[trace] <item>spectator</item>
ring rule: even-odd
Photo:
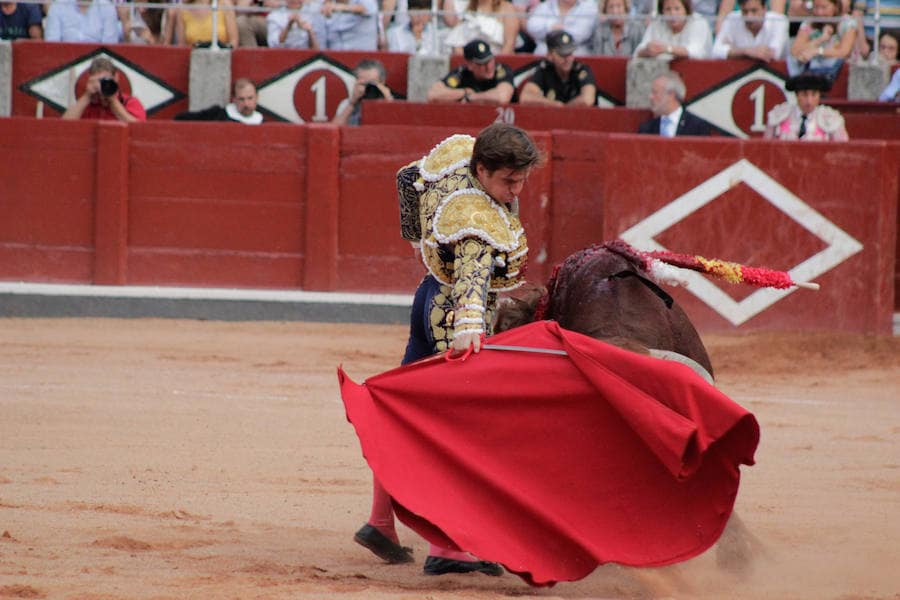
[[[269,13],[266,17],[268,35],[267,40],[267,46],[274,48],[289,48],[318,50],[325,41],[326,37],[325,23],[318,7],[314,4],[304,0],[287,0],[285,5]]]
[[[162,21],[162,33],[160,37],[160,44],[165,45],[174,45],[176,42],[176,24],[178,12],[181,5],[173,3],[169,0],[163,0],[169,2],[169,6],[165,9]]]
[[[455,27],[461,20],[461,16],[468,10],[469,4],[469,0],[441,0],[438,7],[443,11],[442,18],[445,25],[450,28]],[[398,0],[399,3],[404,0]]]
[[[541,2],[540,0],[511,0],[517,19],[518,34],[516,39],[515,48],[515,53],[524,53],[529,54],[533,53],[536,47],[536,43],[527,31],[527,22],[528,18],[533,11]]]
[[[687,111],[683,106],[683,102],[686,96],[686,89],[683,81],[677,73],[669,72],[658,77],[653,81],[650,94],[650,107],[655,117],[640,124],[638,132],[642,134],[656,134],[664,137],[687,136],[708,136],[711,132],[711,127],[709,123]]]
[[[268,26],[267,17],[270,10],[274,10],[282,6],[282,2],[275,0],[235,0],[235,4],[238,10],[236,17],[236,23],[238,31],[238,38],[240,47],[264,47],[268,45]]]
[[[712,45],[711,28],[702,16],[693,14],[691,0],[658,0],[658,10],[664,16],[655,18],[647,29],[641,42],[635,52],[636,57],[653,57],[669,60],[673,58],[691,58],[700,59],[709,57]]]
[[[469,0],[464,11],[458,12],[461,2],[445,2],[446,22],[454,28],[448,33],[445,41],[447,46],[451,48],[453,52],[458,54],[465,45],[474,40],[481,40],[489,44],[493,53],[506,54],[514,54],[518,33],[519,21],[512,3],[507,0]],[[451,15],[450,10],[454,11]]]
[[[176,45],[188,46],[212,44],[213,16],[210,6],[210,0],[186,0],[184,5],[176,10],[175,29],[175,35]],[[239,41],[237,25],[231,0],[221,0],[218,11],[216,31],[218,44],[222,46],[238,47]]]
[[[120,38],[120,25],[116,10],[112,3],[108,0],[92,0],[85,4],[78,3],[74,0],[58,0],[50,5],[46,20],[45,39],[49,41],[105,43],[117,43]]]
[[[159,7],[136,7],[132,4],[120,5],[119,16],[123,26],[123,39],[129,43],[156,45],[165,43],[163,39],[163,17],[167,10],[162,5],[162,0],[146,0],[150,3],[159,4]]]
[[[714,31],[714,35],[718,35],[725,20],[730,14],[734,12],[736,4],[736,0],[720,0],[719,3],[718,13],[715,24]],[[766,10],[781,15],[787,15],[787,0],[766,0]],[[805,0],[796,0],[802,4]],[[789,27],[792,25],[789,22]]]
[[[658,5],[658,0],[634,0],[631,2],[632,6],[630,12],[631,16],[642,17],[642,22],[645,27],[650,21],[650,17],[654,17],[657,15]]]
[[[645,29],[644,25],[637,19],[628,18],[631,8],[630,0],[603,0],[593,39],[593,53],[598,55],[613,56],[632,56],[642,39]]]
[[[823,76],[810,73],[805,73],[787,80],[785,88],[796,93],[797,104],[785,102],[776,106],[769,112],[765,138],[770,139],[815,141],[847,141],[849,137],[845,128],[843,117],[835,109],[820,104],[822,95],[830,89],[831,81]]]
[[[788,39],[788,20],[784,15],[765,10],[765,0],[738,0],[741,13],[730,13],[725,19],[713,45],[712,56],[719,59],[738,58],[748,58],[763,61],[784,60]]]
[[[504,105],[513,101],[515,92],[513,77],[513,73],[508,66],[497,62],[487,41],[477,39],[467,43],[463,50],[465,64],[449,73],[443,80],[435,82],[428,91],[427,98],[429,102],[471,102]]]
[[[378,43],[378,5],[376,0],[327,0],[322,4],[321,11],[326,20],[326,47],[331,50],[347,50],[376,51]]]
[[[441,33],[435,30],[431,22],[431,0],[409,0],[407,16],[402,23],[390,27],[387,32],[387,50],[393,52],[400,52],[408,54],[421,54],[434,55],[441,54]]]
[[[129,43],[133,32],[133,22],[136,24],[137,17],[133,5],[126,2],[117,2],[115,8],[119,22],[120,32],[119,39],[124,42]]]
[[[842,8],[842,13],[851,14],[856,22],[856,29],[858,33],[855,37],[854,45],[851,51],[850,58],[853,62],[858,62],[871,56],[872,47],[866,36],[864,24],[863,20],[865,12],[865,0],[858,0],[851,5],[851,0],[841,0]]]
[[[409,10],[410,8],[408,0],[380,0],[380,6],[381,20],[379,24],[379,33],[378,50],[389,50],[388,43],[388,36],[391,28],[396,27],[401,28],[409,24]],[[427,9],[431,10],[431,3],[429,0]]]
[[[542,60],[529,81],[524,86],[520,100],[521,104],[566,105],[594,106],[596,102],[596,84],[591,68],[575,60],[575,44],[571,35],[566,31],[556,30],[547,35],[546,42],[548,50],[546,58]]]
[[[900,34],[896,31],[882,31],[878,45],[878,58],[881,62],[890,66],[897,64],[898,60],[898,46],[900,46]]]
[[[845,60],[852,52],[858,32],[856,19],[850,15],[845,15],[836,23],[830,20],[841,15],[842,8],[839,0],[813,0],[813,12],[816,19],[803,21],[794,40],[787,62],[789,76],[795,76],[804,72],[809,72],[823,76],[833,81],[837,76]]]
[[[704,17],[708,23],[713,21],[718,16],[720,4],[719,0],[697,0],[692,4],[692,9],[694,13]]]
[[[358,126],[360,122],[362,100],[381,100],[392,101],[394,97],[393,93],[386,84],[386,71],[384,66],[380,61],[373,59],[363,59],[354,70],[356,78],[350,97],[345,99],[339,104],[335,116],[332,120],[332,124]]]
[[[591,48],[591,40],[596,25],[598,13],[597,4],[594,0],[546,0],[534,8],[527,22],[527,31],[537,44],[534,54],[543,55],[547,53],[546,37],[551,31],[564,30],[570,33],[575,43],[575,54],[580,55],[590,54]]]
[[[236,122],[248,125],[260,125],[263,121],[263,115],[256,110],[258,98],[256,84],[248,78],[239,78],[232,84],[232,98],[230,103],[224,107],[217,105],[198,111],[180,113],[173,118],[177,120],[204,121],[225,121]]]
[[[900,69],[894,71],[894,73],[887,87],[882,92],[879,97],[879,101],[886,102],[900,102]]]
[[[126,122],[146,121],[145,109],[139,100],[122,92],[119,85],[118,71],[111,60],[102,56],[94,59],[88,69],[89,76],[82,96],[62,114],[62,118],[67,120],[88,119],[115,120]]]
[[[43,39],[43,16],[38,4],[23,4],[15,2],[0,2],[0,39],[11,40],[27,38],[34,39]]]
[[[812,9],[813,3],[808,0],[788,0],[787,15],[789,19],[789,38],[793,40],[797,34],[802,20],[813,15]],[[735,0],[729,0],[733,2]]]
[[[874,38],[875,34],[874,27],[875,14],[879,15],[879,24],[881,32],[888,30],[900,31],[900,0],[858,0],[858,3],[854,5],[854,9],[858,9],[869,23],[866,27],[865,34],[870,38]]]

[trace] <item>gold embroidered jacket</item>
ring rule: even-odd
[[[510,208],[492,199],[468,169],[475,138],[457,134],[443,141],[422,159],[404,167],[398,173],[398,188],[401,210],[401,232],[404,238],[419,244],[426,269],[443,285],[430,310],[430,319],[438,350],[446,350],[454,334],[465,331],[490,333],[497,292],[516,288],[523,283],[527,254],[527,241],[520,221]]]

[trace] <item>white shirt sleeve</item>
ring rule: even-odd
[[[280,37],[281,33],[284,28],[284,9],[278,9],[278,10],[271,12],[266,16],[267,32],[267,43],[269,48],[276,48],[281,46]]]
[[[789,30],[789,21],[785,15],[773,12],[767,12],[764,27],[770,36],[767,45],[771,49],[776,60],[785,60],[788,46]]]
[[[44,37],[45,41],[61,41],[62,37],[62,27],[60,15],[60,10],[64,9],[62,4],[55,3],[50,5],[46,21],[46,25],[44,33]]]
[[[551,25],[554,20],[553,9],[556,5],[556,0],[546,0],[534,8],[526,23],[526,29],[536,42],[542,43],[550,29]]]
[[[888,102],[896,102],[898,94],[900,94],[900,70],[896,70],[893,75],[890,82],[883,92],[879,95],[879,101]]]
[[[640,44],[635,49],[633,56],[638,56],[639,52],[645,48],[652,41],[659,39],[659,29],[661,22],[654,20],[650,24],[645,31]]]
[[[686,47],[690,58],[699,59],[709,58],[712,46],[712,39],[711,30],[705,19],[701,16],[697,14],[692,14],[688,20],[679,36],[681,42],[679,45]]]
[[[115,7],[111,4],[104,4],[99,5],[101,30],[100,35],[102,43],[118,43],[121,36],[121,27]]]
[[[712,57],[718,59],[727,59],[728,55],[735,43],[735,30],[739,27],[743,27],[742,18],[739,13],[730,13],[724,21],[718,35],[716,36],[712,51]]]
[[[594,32],[598,11],[596,3],[592,0],[579,0],[578,4],[574,7],[565,22],[565,30],[571,34],[576,45],[583,46],[588,44]]]

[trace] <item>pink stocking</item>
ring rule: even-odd
[[[390,495],[388,493],[377,478],[373,476],[373,497],[371,513],[368,523],[379,530],[383,534],[394,542],[399,544],[399,540],[395,528],[394,514]]]
[[[395,528],[394,513],[390,496],[377,478],[373,476],[373,500],[371,513],[368,523],[379,530],[383,534],[394,542],[400,544]],[[430,544],[429,555],[453,560],[468,561],[474,560],[472,556],[468,553]]]

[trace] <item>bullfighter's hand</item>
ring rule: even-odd
[[[451,346],[453,350],[459,353],[466,352],[471,346],[473,353],[478,353],[481,348],[481,334],[478,332],[462,332],[454,335]]]

